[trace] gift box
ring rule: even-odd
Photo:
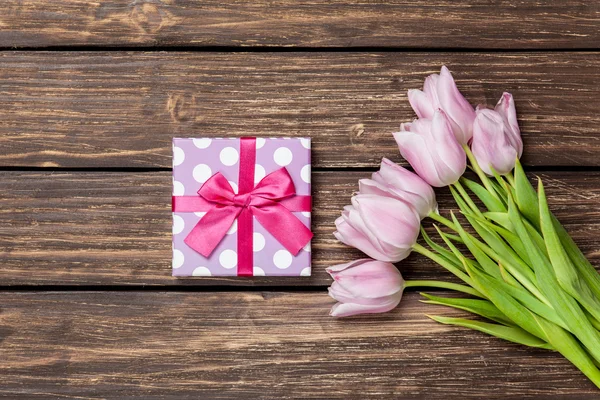
[[[310,138],[173,138],[173,276],[311,276],[310,220],[311,188]]]

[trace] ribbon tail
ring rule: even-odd
[[[253,207],[252,212],[262,226],[267,230],[291,253],[295,256],[305,245],[309,243],[314,234],[295,216],[285,207],[273,201],[272,204],[258,208]]]
[[[208,258],[213,251],[221,241],[239,214],[240,209],[235,207],[215,207],[206,213],[184,240],[187,245],[205,257]]]
[[[237,272],[238,276],[253,276],[253,268],[254,264],[253,259],[253,216],[249,209],[245,207],[238,217],[238,234],[237,241],[238,261]]]

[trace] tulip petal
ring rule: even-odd
[[[343,270],[339,272],[335,277],[335,281],[332,285],[340,289],[344,288],[342,292],[351,296],[370,299],[391,295],[403,289],[404,285],[404,281],[398,269],[391,263],[372,260]]]
[[[408,99],[413,109],[419,118],[431,118],[434,112],[433,105],[428,97],[425,93],[420,90],[413,89],[408,91]]]
[[[502,115],[506,127],[505,132],[512,147],[516,149],[519,158],[521,157],[523,149],[523,145],[520,133],[514,100],[510,93],[505,92],[495,107],[495,111]]]
[[[456,137],[461,144],[467,144],[472,136],[472,124],[475,118],[475,113],[473,108],[460,92],[457,87],[451,73],[446,66],[443,66],[440,73],[440,77],[437,84],[437,90],[440,106],[446,113],[453,123],[454,133]]]
[[[329,315],[336,317],[344,317],[361,314],[370,313],[380,313],[387,312],[395,308],[400,302],[402,295],[401,291],[397,294],[386,298],[378,305],[365,305],[353,303],[338,303],[333,306]]]
[[[410,206],[403,202],[395,199],[373,195],[358,195],[354,197],[355,207],[367,228],[377,236],[382,241],[396,247],[409,247],[414,244],[419,233],[420,221],[416,213]]]
[[[393,261],[394,258],[383,252],[383,251],[380,247],[376,247],[370,239],[361,231],[355,228],[348,222],[349,217],[338,217],[335,222],[337,229],[334,233],[334,235],[338,240],[347,245],[357,248],[372,258],[384,261]]]
[[[433,186],[442,187],[446,185],[439,177],[432,158],[424,139],[421,135],[408,131],[393,132],[393,135],[399,147],[401,155],[408,161],[420,177],[424,179],[429,184]]]

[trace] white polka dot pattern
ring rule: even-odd
[[[290,252],[286,250],[278,250],[273,257],[273,261],[276,267],[280,269],[287,269],[292,263],[293,258]]]
[[[301,170],[301,178],[304,182],[309,183],[311,183],[311,166],[309,165],[305,165]]]
[[[219,258],[219,262],[222,267],[227,269],[231,269],[237,266],[237,254],[234,250],[228,249],[220,253]]]
[[[202,138],[198,139],[192,139],[193,143],[197,148],[201,149],[205,149],[209,147],[211,145],[212,139],[208,138]]]
[[[220,153],[220,160],[222,164],[226,166],[230,166],[234,165],[238,162],[239,156],[238,152],[235,148],[231,147],[225,147]]]
[[[193,176],[196,181],[200,183],[203,183],[207,181],[212,175],[212,171],[210,167],[208,165],[204,164],[200,164],[193,168]]]
[[[261,233],[255,232],[253,234],[253,250],[254,252],[258,252],[264,249],[266,242],[265,238]]]
[[[281,166],[285,166],[289,165],[292,161],[293,159],[293,155],[290,149],[286,147],[279,147],[274,153],[273,157],[275,162],[279,165]]]
[[[192,271],[192,276],[212,276],[211,270],[206,267],[202,266],[195,268],[193,272]]]
[[[183,218],[181,216],[174,214],[173,217],[173,225],[172,230],[174,235],[181,233],[184,229],[185,225]]]
[[[183,266],[185,259],[183,254],[180,250],[176,249],[174,250],[173,251],[173,258],[172,265],[174,269],[177,269]]]
[[[184,150],[179,147],[173,147],[173,166],[178,166],[182,164],[185,159],[185,155]]]
[[[255,184],[259,183],[266,175],[266,172],[263,166],[259,164],[256,164],[255,167],[255,174],[254,178]]]
[[[311,267],[307,267],[303,269],[302,269],[300,273],[300,276],[305,276],[303,277],[311,276]]]
[[[173,180],[173,196],[183,196],[185,192],[185,190],[184,186],[181,182]]]

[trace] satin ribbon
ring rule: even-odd
[[[286,168],[281,168],[265,176],[258,184],[254,185],[254,176],[256,152],[256,138],[240,138],[239,194],[235,193],[227,179],[219,171],[207,180],[198,191],[198,196],[172,196],[172,209],[176,212],[207,212],[184,240],[187,245],[205,257],[209,257],[237,218],[238,224],[237,234],[238,276],[253,276],[253,217],[289,251],[295,256],[311,239],[314,234],[290,211],[311,211],[311,196],[297,196],[294,184]]]

